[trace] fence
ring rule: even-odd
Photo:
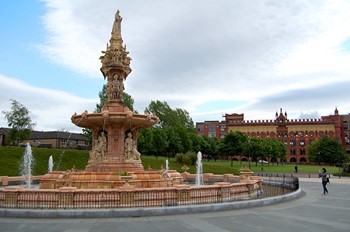
[[[222,182],[218,184],[195,187],[195,186],[184,185],[176,187],[164,188],[140,189],[100,189],[96,190],[80,189],[69,187],[58,189],[27,189],[12,187],[0,189],[0,208],[44,209],[91,209],[145,207],[157,207],[199,204],[206,204],[239,201],[286,194],[299,188],[298,179],[287,177],[264,177],[263,186],[261,182],[243,183],[232,183]]]
[[[299,189],[299,179],[296,177],[284,176],[286,175],[275,176],[269,175],[271,176],[262,176],[263,181],[262,196],[260,197],[270,197],[287,194],[297,190]]]

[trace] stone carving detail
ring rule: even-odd
[[[106,158],[107,148],[107,138],[104,131],[101,131],[98,137],[94,146],[94,148],[91,152],[90,150],[90,159],[96,161],[103,160]]]
[[[131,58],[128,56],[129,52],[128,52],[125,44],[123,47],[123,41],[121,35],[121,24],[122,18],[119,14],[119,11],[117,11],[114,22],[110,40],[110,45],[107,44],[106,51],[102,51],[103,55],[99,57],[102,63],[101,71],[104,76],[104,78],[108,77],[113,81],[114,79],[110,71],[115,70],[115,66],[119,68],[125,72],[126,76],[131,72],[130,66],[130,62]]]
[[[125,159],[128,160],[140,160],[140,158],[141,154],[137,151],[137,145],[135,140],[133,140],[131,132],[128,132],[127,137],[125,140],[124,144],[125,150]]]
[[[112,99],[116,99],[122,101],[123,101],[123,94],[125,87],[124,89],[123,77],[122,77],[117,74],[115,74],[113,78],[112,87]]]

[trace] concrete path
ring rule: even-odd
[[[292,232],[296,231],[307,232],[346,232],[350,231],[350,178],[332,178],[331,183],[328,187],[329,191],[329,195],[322,195],[322,186],[319,178],[300,178],[300,186],[304,193],[303,197],[293,201],[272,205],[260,207],[210,213],[191,214],[167,216],[128,218],[70,219],[44,219],[0,218],[0,232],[69,232],[102,231],[135,232],[139,231],[146,232],[174,232],[201,231],[216,232],[241,231]]]

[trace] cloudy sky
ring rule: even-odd
[[[71,115],[86,110],[92,113],[98,100],[98,94],[105,82],[99,70],[101,66],[99,56],[109,40],[115,13],[119,8],[122,18],[122,36],[132,59],[132,71],[125,83],[126,92],[134,98],[136,111],[142,112],[152,100],[166,101],[172,108],[181,108],[188,111],[194,122],[209,120],[221,120],[224,113],[244,113],[246,119],[274,119],[275,112],[281,108],[288,113],[289,119],[304,118],[318,118],[323,115],[333,114],[336,106],[341,114],[350,114],[349,88],[350,83],[350,1],[320,0],[307,1],[259,0],[220,0],[216,1],[198,0],[51,0],[14,1],[8,0],[1,3],[0,12],[0,111],[10,111],[10,99],[17,100],[29,109],[32,120],[36,122],[35,130],[59,130],[82,131],[70,122]],[[4,114],[0,114],[0,127],[7,126]]]

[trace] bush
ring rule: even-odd
[[[342,173],[346,173],[350,174],[350,163],[344,163],[342,167]]]
[[[180,153],[176,154],[175,158],[176,162],[181,163],[179,164],[190,166],[195,164],[197,160],[197,157],[195,153],[191,152],[187,152],[186,154]]]

